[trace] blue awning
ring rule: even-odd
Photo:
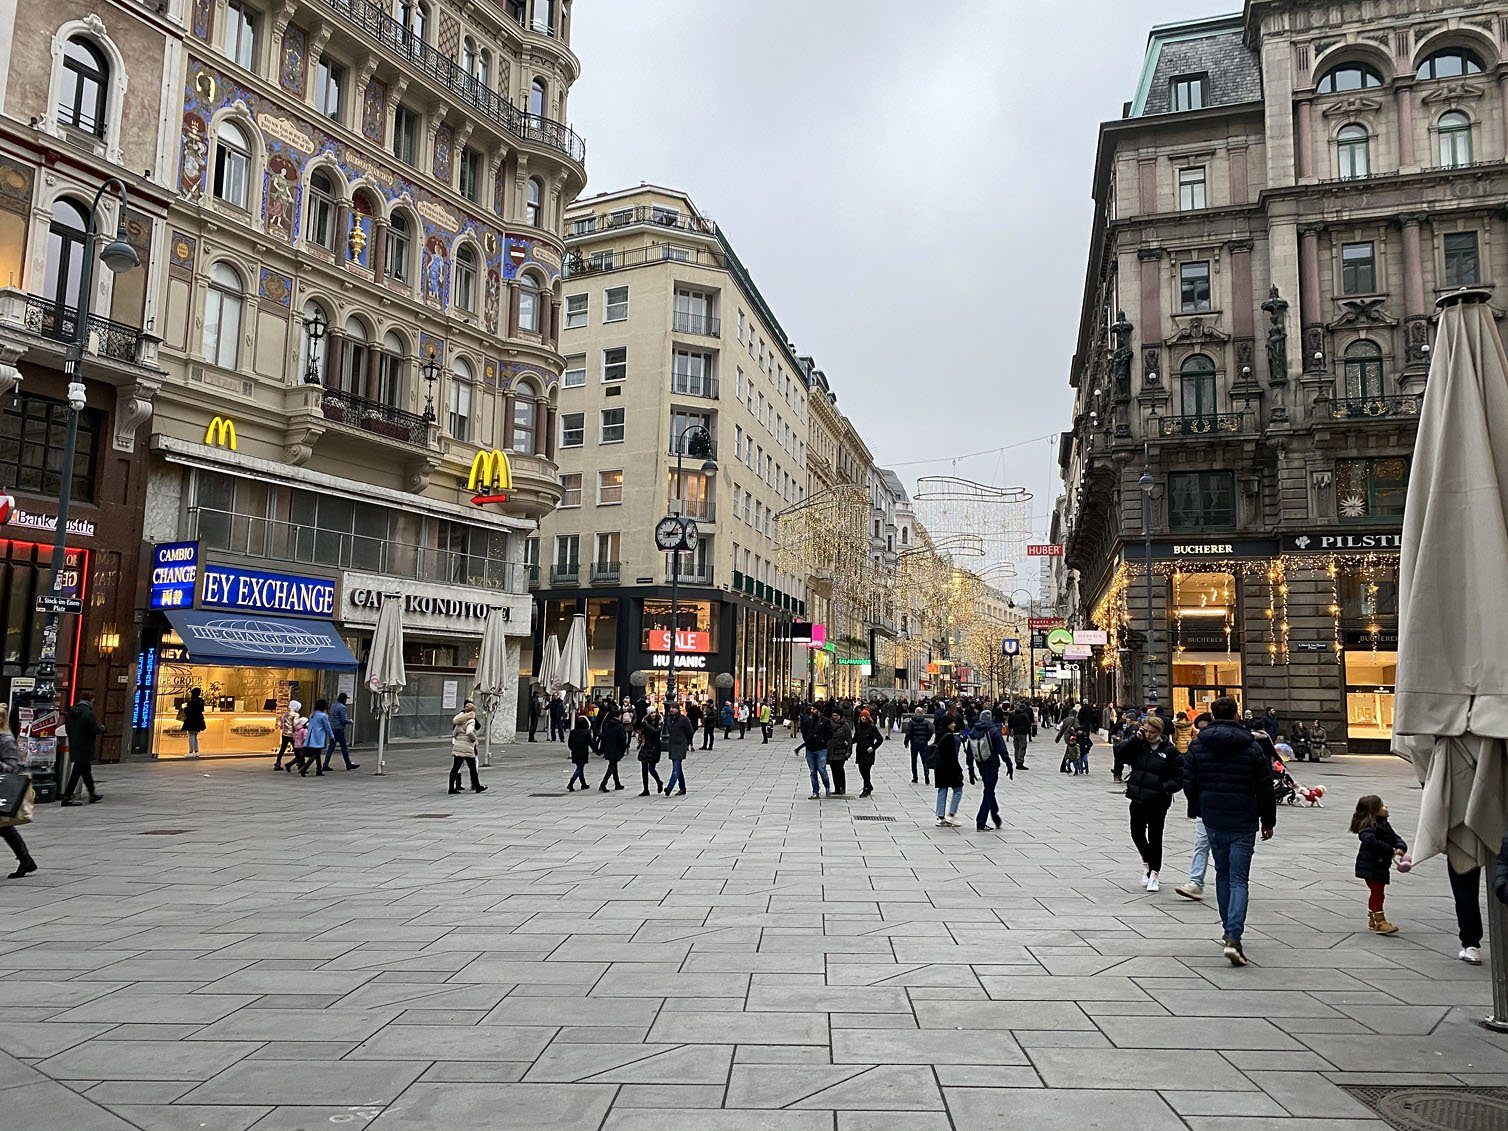
[[[359,667],[355,658],[330,621],[197,610],[170,610],[165,613],[187,649],[190,660],[195,663],[353,671]]]

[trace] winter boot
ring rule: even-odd
[[[1398,932],[1399,928],[1387,920],[1384,912],[1380,911],[1373,912],[1369,910],[1369,929],[1377,934],[1390,935]]]

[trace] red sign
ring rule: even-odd
[[[710,633],[688,630],[681,630],[676,633],[675,642],[675,651],[680,654],[709,654],[713,651],[710,646]],[[648,651],[652,652],[669,653],[671,649],[671,635],[669,630],[652,629],[647,631]]]
[[[474,505],[479,506],[506,503],[509,497],[506,492],[494,491],[485,491],[474,495],[471,500]]]
[[[1027,546],[1027,557],[1051,557],[1062,556],[1064,548],[1061,544],[1033,544]]]
[[[1063,622],[1061,617],[1033,617],[1028,619],[1028,628],[1034,630],[1045,629],[1049,629],[1061,626]]]

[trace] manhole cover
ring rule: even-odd
[[[446,813],[422,813],[413,815],[411,819],[446,819],[452,816],[452,814]]]
[[[1508,1125],[1508,1088],[1368,1086],[1352,1085],[1345,1088],[1355,1098],[1370,1108],[1398,1131],[1499,1131]]]
[[[160,829],[156,830],[146,830],[137,835],[156,836],[172,836],[181,835],[194,831],[190,829]]]
[[[852,818],[857,821],[868,821],[891,822],[897,820],[893,816],[856,814]]]

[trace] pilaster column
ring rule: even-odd
[[[536,299],[538,330],[541,340],[546,343],[551,340],[553,322],[552,321],[553,305],[550,301],[548,292],[541,289],[536,292]]]
[[[1137,254],[1139,273],[1139,308],[1137,314],[1143,332],[1142,347],[1142,377],[1144,389],[1159,383],[1163,321],[1161,298],[1161,279],[1159,262],[1162,256],[1162,249],[1139,249]]]
[[[1395,97],[1398,134],[1399,162],[1400,168],[1406,170],[1416,166],[1414,107],[1413,87],[1405,84],[1395,86]]]
[[[370,243],[368,250],[368,262],[372,269],[374,278],[380,282],[383,277],[385,268],[387,222],[374,216],[371,222],[371,230]]]
[[[561,315],[562,305],[559,299],[551,297],[548,306],[550,318],[550,332],[548,339],[551,344],[558,347],[561,324]]]
[[[1295,151],[1296,174],[1299,179],[1311,178],[1314,174],[1312,108],[1312,103],[1308,101],[1299,102],[1296,108],[1296,128]]]
[[[1325,372],[1323,316],[1320,283],[1321,279],[1319,237],[1325,227],[1324,223],[1299,225],[1300,247],[1300,310],[1302,327],[1303,371],[1308,374]]]
[[[349,239],[351,227],[352,208],[348,200],[337,201],[334,222],[334,249],[338,264],[343,264],[351,260]],[[305,218],[306,231],[307,235],[307,218]]]
[[[535,420],[534,455],[541,458],[547,458],[548,440],[548,432],[544,425],[549,422],[549,408],[548,401],[542,397],[534,399],[535,413]]]
[[[545,414],[545,423],[542,429],[545,437],[545,458],[553,462],[556,458],[557,428],[557,410],[553,407],[547,407]]]
[[[514,430],[515,399],[511,391],[502,398],[503,423],[502,430],[502,447],[504,451],[512,453],[513,448]]]
[[[507,338],[517,338],[519,331],[519,288],[516,282],[511,281],[505,284],[507,291],[506,297],[507,307]]]
[[[1499,148],[1497,154],[1493,155],[1508,161],[1508,69],[1499,73],[1498,78],[1499,108],[1496,114],[1500,128]]]
[[[1398,217],[1402,227],[1405,331],[1405,372],[1403,380],[1422,379],[1428,369],[1429,311],[1425,296],[1421,226],[1426,217],[1424,213],[1404,213]]]

